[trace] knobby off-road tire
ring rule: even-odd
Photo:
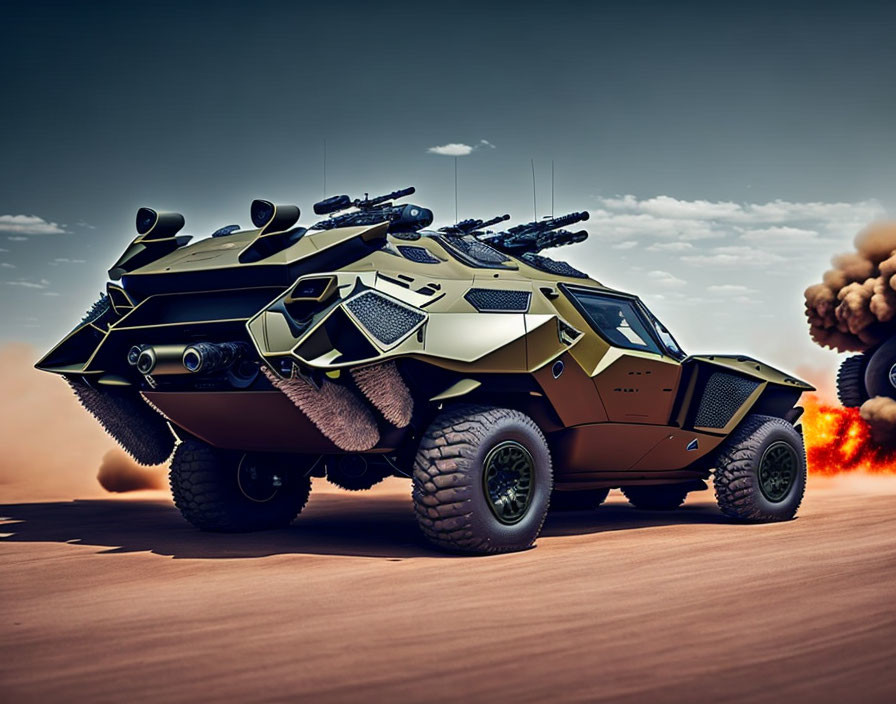
[[[554,491],[551,498],[550,505],[550,511],[564,512],[567,511],[589,511],[597,509],[606,499],[609,493],[609,489],[592,489],[594,490],[570,491]]]
[[[440,414],[428,429],[422,440],[414,463],[413,482],[413,501],[419,526],[427,539],[436,546],[450,551],[482,554],[521,550],[531,546],[539,534],[546,516],[553,484],[551,457],[544,435],[534,421],[523,413],[508,409],[465,405],[451,408]]]
[[[289,459],[270,455],[250,454],[217,449],[197,440],[187,439],[177,447],[170,468],[170,484],[175,504],[187,521],[201,530],[220,532],[243,532],[286,527],[303,509],[308,499],[311,487],[311,478],[303,474],[301,466],[292,467]],[[279,486],[266,482],[265,478],[275,475],[279,478]]]
[[[783,419],[759,415],[749,415],[726,441],[719,452],[714,473],[714,485],[717,502],[723,514],[744,521],[769,522],[788,520],[794,517],[804,494],[807,470],[805,451],[801,435],[792,425]]]
[[[844,407],[857,408],[870,398],[865,386],[865,372],[868,365],[868,356],[864,354],[858,354],[845,359],[839,369],[837,377],[837,391],[839,400]]]
[[[896,388],[891,377],[890,373],[896,363],[896,336],[885,342],[872,353],[863,355],[868,359],[864,372],[864,387],[868,398],[879,396],[885,396],[896,399]]]
[[[636,508],[644,510],[672,510],[680,507],[690,490],[685,486],[679,485],[657,485],[655,486],[637,486],[623,487],[622,491],[630,503]]]

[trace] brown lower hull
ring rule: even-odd
[[[305,454],[335,454],[343,452],[323,435],[311,421],[281,391],[210,391],[164,392],[144,392],[144,396],[177,427],[216,447],[227,449],[262,452],[283,452]],[[387,452],[393,450],[402,432],[385,433],[372,452]]]

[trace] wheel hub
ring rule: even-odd
[[[237,479],[239,488],[243,495],[252,501],[262,503],[272,500],[284,483],[284,474],[282,468],[278,467],[276,463],[262,460],[249,454],[245,454],[241,459],[237,471]]]
[[[496,446],[488,453],[483,466],[483,484],[486,498],[493,513],[500,522],[510,525],[519,522],[525,515],[531,503],[532,495],[532,483],[534,471],[534,461],[528,450],[516,441],[505,441]]]
[[[793,447],[785,442],[776,442],[766,449],[760,461],[758,476],[761,493],[771,502],[777,503],[783,500],[789,493],[796,479],[799,465],[797,454]]]
[[[896,362],[890,368],[888,374],[888,379],[891,386],[896,390]]]

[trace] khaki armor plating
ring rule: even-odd
[[[66,377],[83,399],[115,398],[144,403],[149,418],[161,414],[180,438],[196,438],[215,448],[239,451],[333,456],[360,453],[387,458],[396,474],[410,474],[408,462],[428,425],[445,409],[464,404],[512,409],[530,416],[545,435],[553,460],[554,491],[645,484],[699,482],[709,476],[708,458],[750,412],[797,421],[795,402],[810,385],[747,357],[685,355],[668,332],[636,297],[607,288],[567,265],[512,249],[512,239],[457,226],[436,231],[399,223],[425,209],[387,204],[383,222],[375,222],[379,200],[354,201],[363,224],[342,226],[338,215],[309,229],[297,227],[298,208],[255,201],[252,212],[255,230],[226,229],[192,244],[179,234],[183,217],[140,209],[137,237],[111,269],[107,293],[82,322],[36,365]],[[154,461],[172,450],[175,438],[142,455],[117,436],[140,461]],[[84,403],[108,428],[111,422],[89,401]],[[566,233],[572,242],[584,239],[584,233]]]

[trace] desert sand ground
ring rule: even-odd
[[[672,513],[637,512],[617,497],[595,512],[553,515],[534,549],[518,554],[476,558],[448,556],[431,551],[418,535],[405,482],[395,479],[366,494],[343,493],[318,479],[308,509],[289,530],[238,536],[203,534],[184,524],[164,492],[79,501],[3,502],[0,547],[0,697],[3,702],[202,701],[406,701],[827,702],[896,700],[896,598],[896,479],[813,482],[797,521],[774,525],[734,525],[718,514],[709,491],[693,495],[683,509]]]

